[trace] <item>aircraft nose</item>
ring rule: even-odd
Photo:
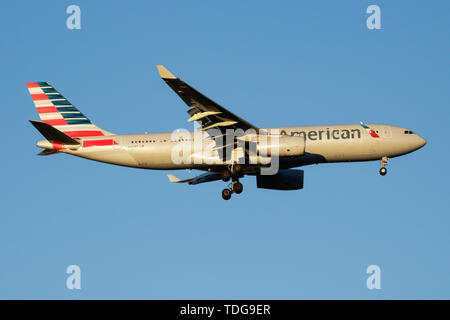
[[[416,139],[417,149],[421,148],[422,147],[427,143],[426,139],[425,139],[420,136],[416,135]]]

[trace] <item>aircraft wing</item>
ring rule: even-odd
[[[240,145],[236,136],[233,136],[234,142],[225,145],[224,141],[231,141],[224,137],[228,134],[226,129],[233,129],[233,132],[238,132],[235,130],[240,129],[244,132],[249,129],[253,129],[255,134],[259,129],[245,120],[239,117],[220,105],[190,86],[182,80],[175,76],[162,65],[158,65],[157,67],[161,77],[190,108],[187,112],[190,116],[188,122],[196,121],[201,124],[202,130],[208,133],[209,137],[215,141],[215,149],[221,159],[226,160],[231,158],[233,150],[240,148],[244,148],[245,156],[249,156],[250,152],[247,146],[243,147],[241,142]]]
[[[182,180],[174,176],[175,175],[168,174],[169,181],[173,183],[187,183],[193,185],[201,183],[214,181],[222,179],[222,175],[220,173],[212,172],[208,172],[199,175],[195,177],[188,179]]]
[[[203,130],[207,130],[213,128],[223,129],[224,128],[243,129],[244,131],[251,128],[257,130],[258,128],[241,118],[231,112],[190,86],[182,80],[176,77],[171,73],[162,65],[158,65],[157,67],[161,77],[174,92],[191,108],[187,111],[191,117],[189,118],[188,122],[197,121],[201,121]]]

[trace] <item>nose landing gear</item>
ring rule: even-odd
[[[387,165],[388,159],[387,157],[383,157],[381,160],[381,167],[379,171],[380,175],[384,176],[385,175],[387,174],[387,169],[384,167]]]

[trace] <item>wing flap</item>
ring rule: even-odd
[[[42,156],[46,156],[55,154],[60,153],[58,150],[44,149],[44,150],[38,153],[37,155]]]

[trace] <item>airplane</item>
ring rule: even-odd
[[[37,142],[37,146],[43,149],[38,155],[49,155],[63,153],[105,163],[136,168],[162,170],[177,170],[184,169],[205,171],[197,176],[182,180],[169,173],[168,178],[171,183],[186,183],[192,185],[221,180],[228,183],[227,188],[222,190],[222,199],[229,200],[232,194],[240,194],[243,190],[243,186],[239,179],[245,176],[255,176],[258,188],[278,190],[298,190],[304,187],[304,171],[296,168],[313,164],[381,160],[380,174],[384,176],[387,172],[388,159],[404,155],[419,149],[426,144],[426,140],[409,129],[390,125],[365,123],[342,125],[303,126],[270,128],[260,128],[246,121],[207,97],[170,72],[161,64],[157,68],[162,79],[183,101],[188,107],[189,121],[197,125],[194,131],[175,131],[171,133],[154,133],[118,135],[99,128],[93,123],[52,86],[46,82],[27,82],[27,86],[41,121],[30,120],[31,124],[46,138]]]

